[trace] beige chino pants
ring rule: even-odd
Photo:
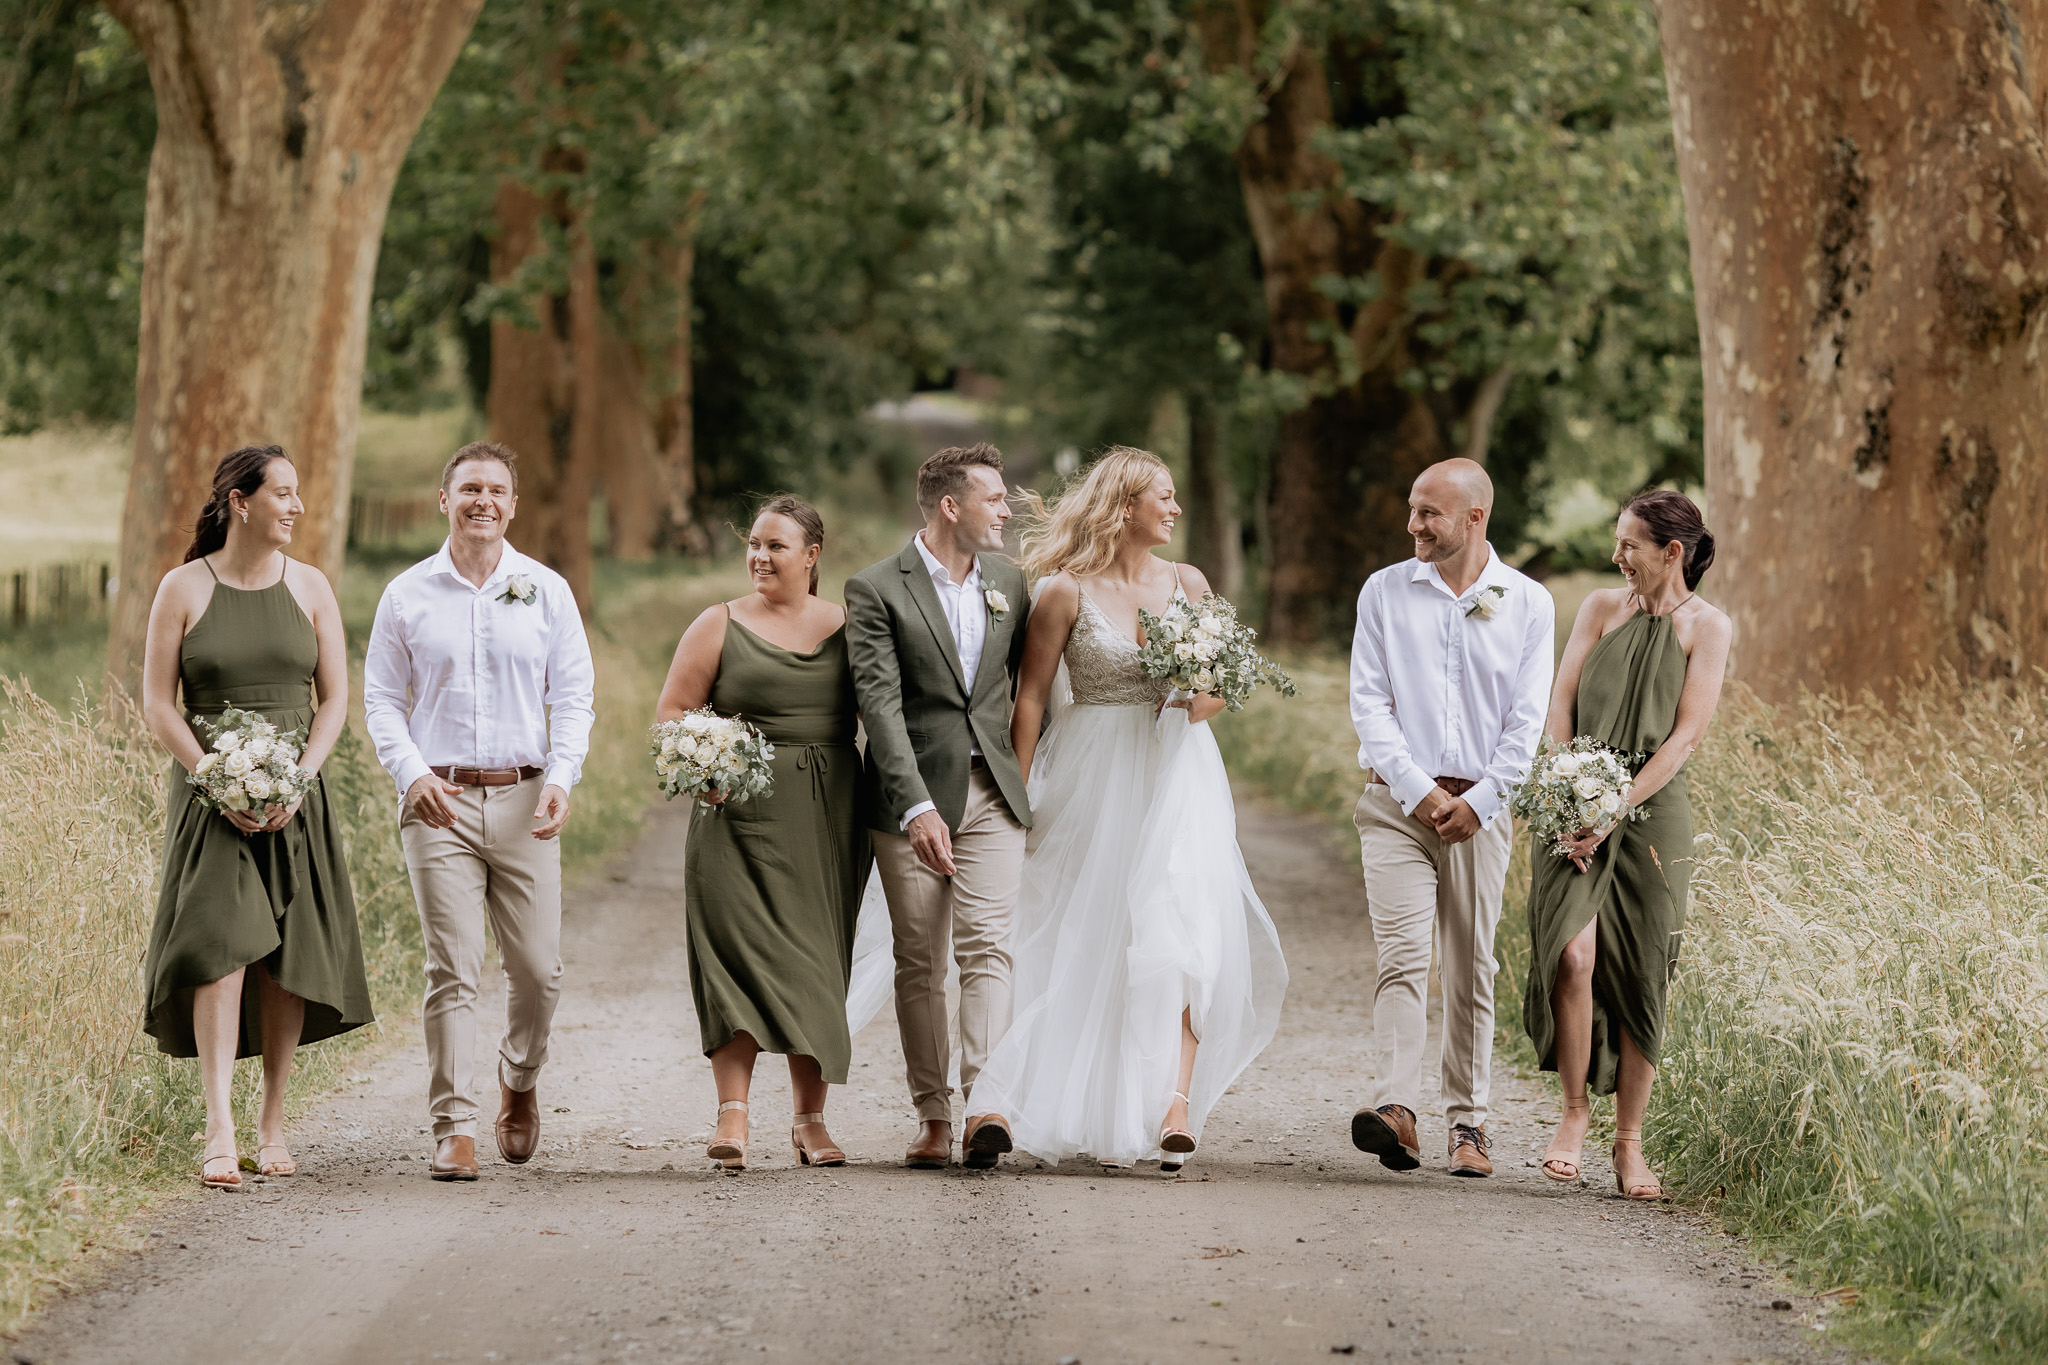
[[[399,831],[423,928],[427,981],[422,1017],[430,1067],[429,1098],[434,1138],[476,1135],[479,1104],[475,1095],[476,1003],[484,969],[486,921],[497,942],[508,989],[506,1027],[499,1046],[499,1080],[516,1091],[532,1091],[544,1064],[563,971],[560,949],[561,886],[559,841],[531,837],[545,781],[538,775],[509,787],[466,787],[447,800],[457,816],[452,829],[434,829],[406,810]]]
[[[1012,1021],[1011,927],[1022,873],[1026,836],[986,769],[973,770],[962,824],[951,836],[956,875],[946,879],[919,861],[907,836],[876,831],[872,839],[892,921],[897,1013],[909,1085],[919,1121],[951,1121],[950,1052],[946,982],[949,952],[960,971],[961,1084],[970,1107],[973,1082]]]
[[[1427,990],[1433,947],[1442,988],[1441,1095],[1448,1125],[1482,1126],[1488,1115],[1494,1023],[1493,985],[1498,966],[1493,949],[1512,844],[1512,820],[1504,813],[1464,843],[1447,846],[1430,825],[1404,814],[1386,786],[1372,782],[1357,803],[1353,819],[1359,832],[1371,931],[1377,959],[1373,1006],[1377,1084],[1373,1105],[1399,1104],[1420,1115],[1427,1036]]]

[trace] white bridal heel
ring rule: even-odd
[[[1176,1173],[1182,1168],[1186,1157],[1197,1149],[1197,1140],[1186,1128],[1163,1127],[1159,1139],[1159,1146],[1166,1155],[1162,1157],[1161,1170],[1166,1173]],[[1173,1096],[1184,1103],[1189,1103],[1189,1096],[1177,1091]]]

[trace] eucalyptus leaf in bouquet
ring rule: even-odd
[[[1283,696],[1293,697],[1298,689],[1286,673],[1261,655],[1255,646],[1257,631],[1239,622],[1233,604],[1211,591],[1196,605],[1177,595],[1161,616],[1140,609],[1139,622],[1146,638],[1139,659],[1148,676],[1169,682],[1177,689],[1193,694],[1209,694],[1221,698],[1229,711],[1238,711],[1261,683],[1270,686]]]
[[[268,805],[288,805],[313,787],[316,774],[299,766],[307,735],[301,730],[281,734],[275,724],[254,713],[229,706],[216,720],[195,719],[210,748],[187,779],[199,791],[201,803],[212,808],[237,812],[256,810]]]
[[[1643,756],[1622,754],[1592,738],[1580,735],[1564,746],[1547,739],[1542,742],[1528,778],[1519,786],[1509,809],[1539,838],[1549,843],[1554,856],[1564,856],[1567,843],[1582,830],[1606,831],[1625,820],[1641,820],[1647,811],[1627,806],[1626,796]]]

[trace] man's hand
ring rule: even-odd
[[[936,811],[926,811],[912,820],[906,829],[913,851],[923,864],[941,876],[951,877],[956,870],[952,857],[950,831]]]
[[[558,785],[549,784],[545,787],[534,818],[539,823],[533,832],[533,837],[540,840],[554,839],[563,828],[570,814],[570,805],[567,791]]]
[[[1445,845],[1455,845],[1471,839],[1479,830],[1481,821],[1465,799],[1445,795],[1446,799],[1438,805],[1431,822]]]
[[[409,812],[415,814],[430,828],[444,829],[453,827],[456,822],[456,815],[446,798],[461,794],[461,788],[429,773],[416,780],[407,791],[405,805]]]

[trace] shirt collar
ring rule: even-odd
[[[1507,586],[1506,567],[1489,541],[1487,545],[1488,558],[1480,574],[1463,595],[1453,595],[1436,564],[1418,559],[1412,561],[1411,581],[1432,583],[1447,596],[1452,596],[1456,600],[1464,600],[1484,588],[1494,586]]]
[[[482,593],[514,574],[530,574],[532,561],[517,550],[510,542],[503,542],[498,564],[482,586],[472,589]],[[453,563],[449,540],[445,539],[442,545],[430,562],[429,575],[447,574],[467,588],[472,585],[462,576]]]
[[[972,558],[972,565],[965,579],[959,585],[954,585],[946,566],[929,550],[924,541],[921,529],[913,535],[913,542],[929,574],[938,582],[951,586],[965,587],[978,576],[979,568],[978,556]]]

